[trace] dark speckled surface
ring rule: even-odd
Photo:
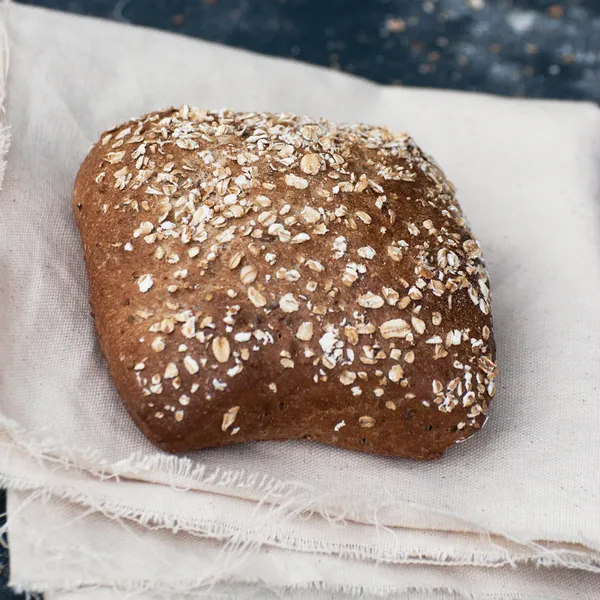
[[[523,0],[161,0],[20,0],[28,3],[165,29],[265,53],[294,58],[339,69],[381,82],[444,88],[475,90],[514,96],[585,99],[600,100],[600,0],[572,0],[561,2]]]
[[[600,101],[600,0],[569,0],[561,2],[534,0],[20,0],[24,3],[154,27],[269,54],[286,57],[335,68],[383,83],[480,91],[512,96]],[[17,598],[6,588],[6,567],[0,576],[0,599]],[[7,564],[6,551],[0,548],[0,564]],[[4,513],[4,498],[0,496],[0,511]]]

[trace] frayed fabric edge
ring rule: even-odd
[[[324,543],[302,537],[301,542],[294,535],[274,536],[265,533],[267,523],[273,516],[273,507],[269,506],[264,514],[260,516],[256,513],[248,530],[217,520],[203,520],[200,515],[194,520],[177,520],[161,511],[143,510],[123,502],[115,502],[109,498],[102,498],[83,492],[76,487],[39,486],[23,477],[17,478],[0,475],[0,485],[19,491],[30,492],[29,500],[56,498],[99,513],[112,520],[126,519],[149,530],[166,530],[176,533],[182,531],[199,538],[208,538],[224,543],[222,559],[243,559],[251,556],[265,545],[291,551],[335,556],[345,559],[371,562],[375,564],[422,565],[445,567],[458,567],[463,566],[487,568],[495,568],[529,563],[546,567],[560,567],[600,574],[600,558],[589,553],[571,548],[552,548],[539,544],[513,549],[503,547],[499,540],[494,541],[492,536],[483,536],[497,552],[495,556],[479,551],[465,552],[458,549],[454,554],[444,550],[436,553],[424,550],[411,550],[395,547],[393,552],[384,552],[383,547],[354,545],[349,547],[335,542]]]
[[[377,590],[367,590],[363,586],[314,584],[304,586],[274,587],[263,587],[263,590],[271,593],[281,598],[287,598],[289,593],[308,592],[314,592],[328,594],[324,598],[331,599],[336,597],[329,594],[339,595],[339,600],[346,598],[374,599],[379,598],[411,598],[411,594],[420,594],[422,598],[434,599],[436,594],[444,594],[444,598],[451,596],[453,600],[544,600],[544,599],[528,595],[484,595],[474,594],[460,589],[441,587],[429,588],[412,586],[401,589],[383,587]],[[172,598],[172,593],[191,594],[195,597],[231,599],[235,597],[237,600],[256,599],[260,588],[251,584],[238,584],[234,590],[237,595],[232,597],[230,592],[221,593],[213,588],[208,588],[202,584],[179,590],[175,590],[171,587],[158,586],[143,582],[125,582],[121,585],[116,584],[107,589],[115,592],[131,594],[130,599],[134,600],[137,594],[151,593],[158,598]],[[102,589],[101,587],[82,580],[79,586],[73,587],[62,587],[58,585],[49,589],[45,589],[43,593],[53,593]],[[12,588],[19,594],[28,591],[19,585]],[[44,585],[32,579],[30,589],[40,589],[34,586]]]
[[[180,491],[192,490],[224,495],[267,504],[286,505],[287,509],[308,515],[317,513],[327,520],[342,521],[346,520],[373,525],[388,525],[381,517],[381,512],[391,508],[403,510],[409,508],[424,515],[434,514],[443,519],[451,519],[461,525],[455,531],[481,533],[488,533],[485,529],[465,519],[400,499],[376,503],[345,496],[321,492],[312,486],[296,481],[285,481],[263,473],[209,467],[196,463],[189,458],[157,453],[150,455],[135,453],[125,459],[111,463],[95,450],[68,447],[54,439],[50,430],[30,432],[15,421],[0,414],[0,437],[3,431],[9,439],[0,440],[0,448],[4,447],[7,453],[12,448],[20,448],[42,465],[59,465],[66,470],[81,471],[100,480],[121,479],[136,480],[164,485]]]
[[[0,413],[0,451],[8,453],[14,448],[18,448],[34,459],[41,468],[60,467],[68,471],[82,472],[99,480],[123,479],[161,484],[180,491],[192,490],[237,498],[263,505],[276,506],[281,513],[290,516],[319,516],[334,523],[352,522],[383,528],[392,528],[404,525],[390,525],[381,514],[393,510],[402,514],[407,510],[443,521],[448,520],[450,526],[419,528],[410,525],[405,528],[450,533],[468,533],[498,537],[531,550],[554,554],[553,550],[544,545],[547,540],[526,539],[504,532],[491,531],[478,523],[442,510],[424,507],[402,499],[374,503],[334,494],[321,492],[314,487],[295,481],[284,481],[262,473],[248,473],[243,470],[227,470],[217,467],[210,469],[205,465],[195,463],[188,458],[157,453],[153,455],[134,454],[128,458],[111,464],[99,455],[98,451],[67,448],[42,431],[33,434]],[[583,546],[591,552],[599,552],[600,548],[583,540],[573,539],[562,540],[554,539],[549,542]],[[2,430],[9,437],[2,439]]]
[[[458,589],[441,587],[432,588],[414,587],[408,587],[404,589],[382,589],[378,591],[366,591],[363,587],[355,586],[328,586],[315,584],[311,586],[298,586],[286,588],[264,588],[264,592],[271,592],[273,598],[288,598],[291,593],[316,593],[320,594],[316,600],[341,600],[359,598],[363,600],[371,600],[389,598],[396,600],[473,600],[547,600],[539,595],[521,594],[511,594],[499,593],[481,595]],[[196,588],[177,593],[185,594],[185,598],[209,598],[213,600],[255,600],[261,597],[256,595],[261,589],[247,585],[248,589],[244,591],[237,588],[235,597],[229,592],[212,589]],[[127,600],[136,600],[140,594],[152,594],[153,600],[173,600],[172,592],[164,589],[158,589],[142,581],[137,584],[123,587],[113,586],[107,589],[118,594],[127,594]],[[43,593],[56,593],[88,590],[92,591],[106,589],[101,587],[84,583],[81,587],[70,589],[59,588],[47,590]],[[29,593],[19,585],[13,588],[18,593]],[[31,596],[33,600],[38,596]]]
[[[7,163],[6,158],[10,145],[11,138],[10,137],[10,127],[6,125],[0,127],[0,189],[1,191],[6,169]]]
[[[6,25],[6,13],[10,4],[9,0],[2,0],[0,3],[0,190],[2,189],[7,163],[7,155],[9,150],[11,138],[10,135],[10,128],[7,123],[6,110],[7,82],[10,58],[9,41]]]
[[[215,569],[207,576],[195,576],[175,581],[164,582],[142,579],[130,579],[118,577],[109,583],[98,583],[93,578],[77,576],[67,579],[59,577],[50,583],[30,577],[11,582],[11,586],[17,591],[32,591],[46,593],[82,592],[103,589],[118,593],[123,597],[135,598],[137,594],[151,593],[157,598],[171,599],[173,594],[197,597],[217,598],[219,588],[224,590],[223,598],[234,598],[238,600],[256,598],[258,593],[270,592],[278,598],[288,598],[292,593],[317,592],[328,594],[323,598],[365,598],[363,599],[412,597],[410,593],[418,593],[432,599],[442,592],[447,600],[449,595],[458,600],[545,600],[535,595],[517,593],[506,594],[486,593],[475,593],[461,586],[433,584],[429,586],[406,583],[380,585],[375,580],[372,584],[328,582],[322,579],[304,581],[288,585],[267,582],[258,576],[237,575],[235,570],[225,568],[221,560],[223,556],[219,554],[219,560],[215,560]],[[48,495],[41,489],[36,495]],[[234,567],[238,567],[243,563],[238,561]],[[248,595],[236,593],[243,590]],[[474,565],[469,565],[475,569],[479,568]]]

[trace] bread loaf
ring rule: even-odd
[[[456,200],[453,186],[410,137],[363,125],[344,126],[286,114],[219,112],[182,107],[137,118],[105,133],[82,164],[74,188],[74,212],[82,237],[98,338],[117,389],[133,420],[150,440],[165,451],[176,452],[259,440],[304,439],[377,454],[432,459],[481,428],[494,393],[496,369],[489,285],[479,243],[473,237]]]

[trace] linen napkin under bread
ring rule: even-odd
[[[466,94],[383,87],[323,69],[255,55],[162,33],[13,5],[7,17],[12,59],[7,88],[7,120],[13,134],[0,201],[0,482],[8,488],[8,533],[11,549],[11,584],[20,589],[46,592],[48,598],[185,597],[266,597],[329,598],[350,595],[543,599],[572,597],[593,598],[600,586],[599,446],[598,439],[600,372],[594,345],[600,326],[600,234],[599,207],[600,111],[588,104],[510,100]],[[495,326],[501,376],[489,423],[478,435],[431,464],[370,456],[304,442],[268,442],[174,456],[158,452],[134,427],[115,392],[94,336],[80,239],[71,214],[72,185],[81,160],[104,129],[146,111],[186,103],[206,107],[283,111],[327,117],[335,121],[375,123],[410,132],[439,162],[458,188],[458,197],[483,246],[492,278]]]

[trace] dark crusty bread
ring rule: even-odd
[[[114,382],[132,418],[148,438],[162,449],[174,452],[260,440],[301,438],[377,454],[432,459],[482,426],[494,391],[496,369],[488,279],[480,249],[463,217],[452,185],[410,137],[363,125],[342,126],[292,115],[199,110],[185,106],[137,118],[104,134],[82,164],[74,189],[74,212],[82,235],[98,337]]]

